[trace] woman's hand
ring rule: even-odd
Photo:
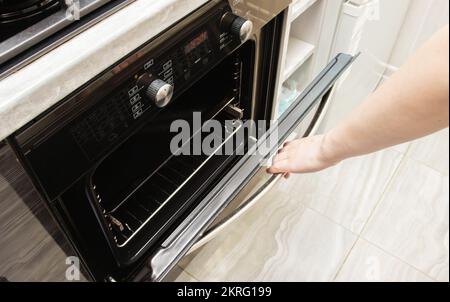
[[[326,136],[320,135],[297,140],[285,144],[279,152],[274,158],[272,167],[268,169],[268,173],[277,174],[284,174],[287,179],[290,173],[309,173],[321,171],[337,164],[340,160],[333,159],[327,155],[325,144]]]

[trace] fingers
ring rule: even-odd
[[[267,171],[272,174],[278,174],[290,172],[290,161],[287,159],[283,160],[281,160],[277,162],[274,163],[272,167],[270,167]]]
[[[289,158],[289,153],[285,152],[281,153],[280,153],[273,158],[273,163],[276,163],[280,161],[285,160]]]
[[[287,149],[285,148],[290,147],[294,146],[300,142],[299,140],[293,140],[295,141],[290,141],[283,144],[283,149]]]
[[[295,144],[291,143],[288,145],[286,145],[278,151],[276,156],[274,157],[273,161],[275,162],[286,159],[290,156],[292,150],[295,150]]]
[[[272,159],[273,165],[267,171],[268,173],[275,174],[279,174],[286,173],[284,176],[287,180],[290,176],[290,172],[292,172],[292,167],[291,158],[292,150],[296,150],[300,141],[293,141],[289,142],[286,142],[283,146],[278,152],[276,156]]]
[[[285,152],[298,150],[301,146],[302,145],[302,141],[296,140],[298,141],[287,142],[289,143],[284,144],[283,148],[281,148],[279,152],[281,153]]]

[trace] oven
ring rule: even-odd
[[[316,120],[328,97],[333,85],[354,59],[343,54],[336,57],[275,124],[271,120],[279,58],[279,48],[284,17],[282,2],[260,1],[260,5],[268,4],[271,10],[257,9],[265,16],[259,16],[240,2],[231,5],[226,1],[215,0],[208,3],[110,68],[20,130],[9,141],[40,193],[47,202],[50,211],[75,249],[91,279],[99,281],[160,281],[202,237],[208,234],[215,220],[262,168],[262,164],[292,134],[311,111]],[[275,175],[258,191],[260,196],[276,179]]]

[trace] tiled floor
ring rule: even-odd
[[[178,281],[400,281],[449,281],[449,184],[448,167],[449,131],[446,130],[425,139],[368,156],[348,161],[332,169],[312,175],[297,176],[279,184],[259,203],[223,233],[193,255],[188,256],[180,263],[171,278]]]

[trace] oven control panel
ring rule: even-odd
[[[160,57],[151,57],[142,65],[141,69],[134,77],[135,80],[131,80],[130,84],[127,88],[127,92],[130,97],[130,103],[134,104],[133,118],[140,118],[146,110],[153,108],[151,107],[163,108],[169,105],[173,98],[177,96],[191,83],[196,80],[201,73],[220,58],[220,47],[212,37],[213,35],[211,28],[206,27],[183,43],[174,49],[168,51]],[[234,39],[230,39],[230,44],[237,46]]]
[[[130,97],[131,113],[134,119],[140,119],[146,111],[165,107],[188,87],[222,59],[231,51],[249,38],[252,28],[252,23],[228,12],[220,12],[209,21],[180,41],[176,46],[149,56],[141,64],[140,69],[133,77],[126,89],[126,93]]]

